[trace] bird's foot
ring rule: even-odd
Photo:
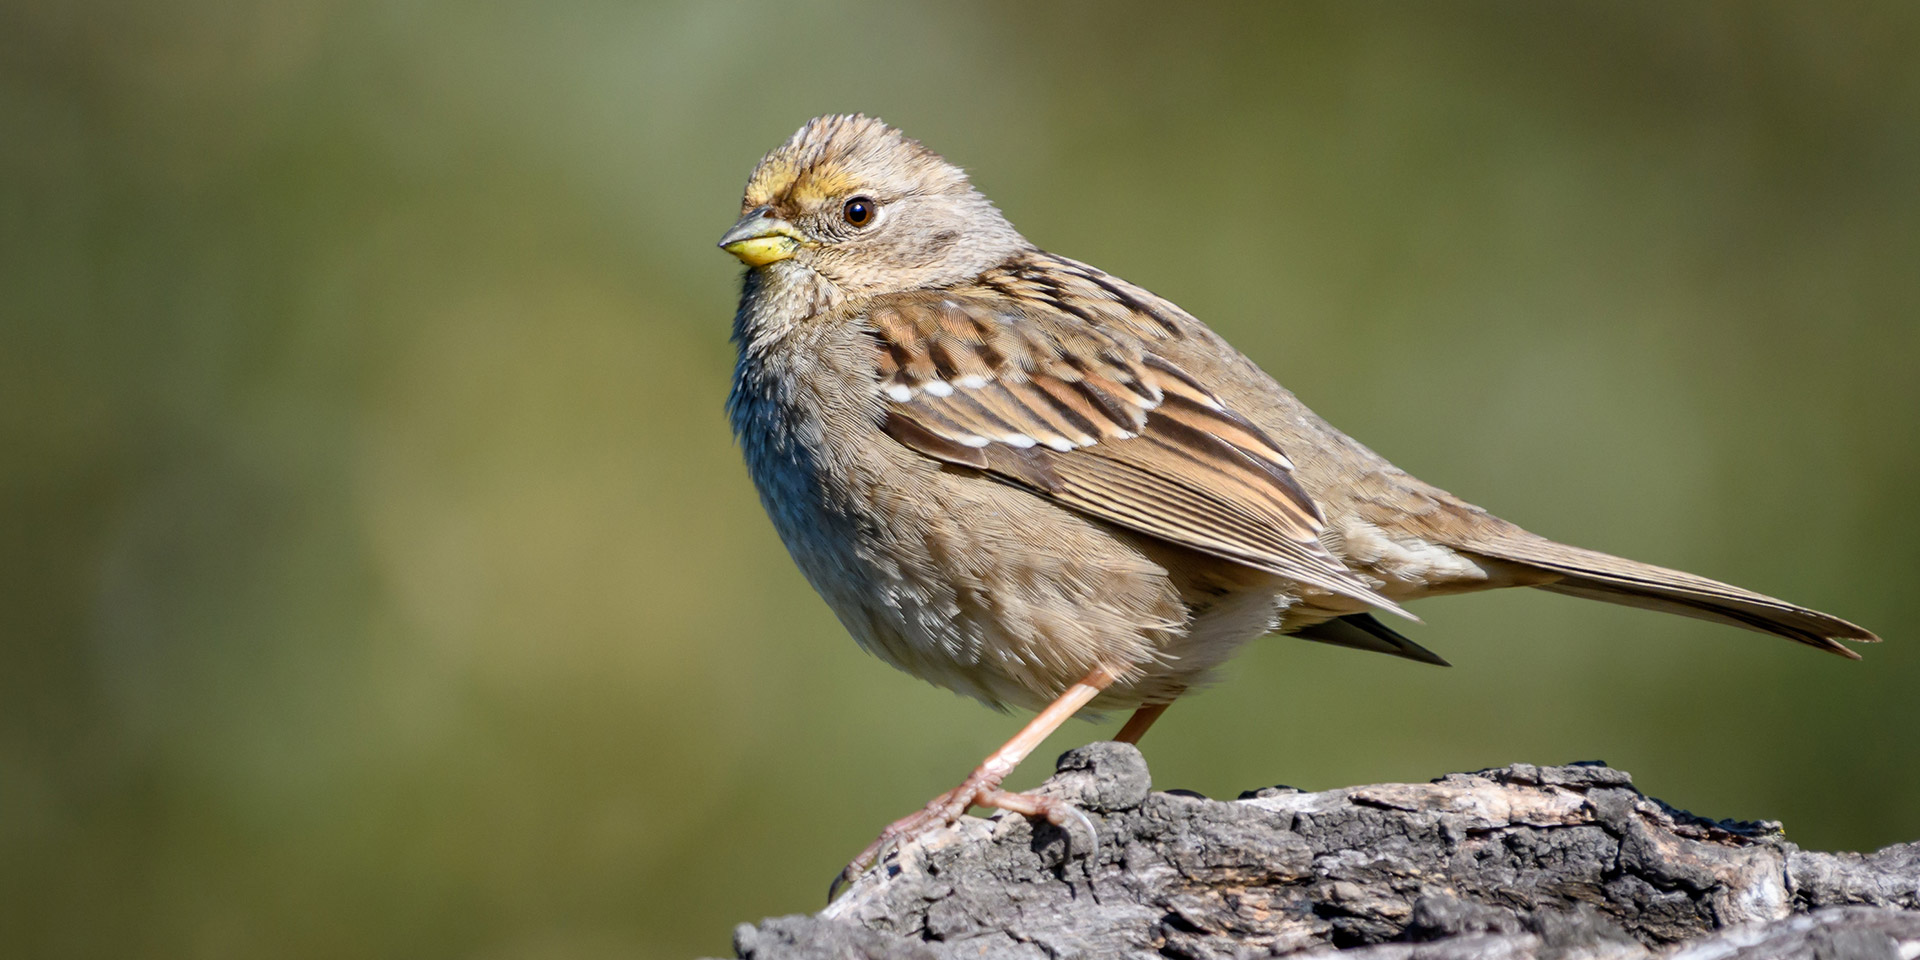
[[[1069,819],[1076,819],[1087,829],[1097,851],[1099,840],[1097,831],[1085,814],[1065,800],[1039,793],[1017,793],[999,789],[1005,775],[979,767],[959,786],[936,797],[922,809],[889,825],[882,833],[836,876],[829,889],[829,901],[833,900],[841,888],[874,864],[890,849],[952,824],[974,806],[1005,810],[1026,816],[1043,818],[1054,825],[1064,827]]]

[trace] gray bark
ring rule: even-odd
[[[968,819],[897,851],[821,913],[772,919],[736,930],[735,950],[747,960],[845,960],[849,958],[1236,958],[1341,954],[1372,960],[1723,958],[1913,959],[1920,956],[1920,844],[1902,844],[1871,855],[1808,853],[1785,841],[1778,823],[1707,820],[1640,794],[1626,773],[1596,763],[1544,768],[1525,765],[1445,777],[1428,784],[1382,784],[1311,793],[1275,786],[1225,803],[1190,794],[1151,792],[1146,763],[1130,745],[1098,743],[1066,753],[1043,790],[1072,800],[1097,829],[1098,846],[1077,820],[1064,829],[1013,815]]]

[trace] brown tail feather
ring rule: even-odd
[[[1877,642],[1879,638],[1869,631],[1836,617],[1704,577],[1537,538],[1502,537],[1492,540],[1458,544],[1457,548],[1487,557],[1518,563],[1558,575],[1560,579],[1538,585],[1548,591],[1724,623],[1786,638],[1854,660],[1861,656],[1837,641]]]

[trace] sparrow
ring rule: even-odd
[[[1077,812],[1055,797],[1001,790],[1003,779],[1056,728],[1082,708],[1135,710],[1115,739],[1136,744],[1164,710],[1252,639],[1277,633],[1445,666],[1445,661],[1376,618],[1428,596],[1523,586],[1734,625],[1858,660],[1840,641],[1877,641],[1870,631],[1827,614],[1703,577],[1564,544],[1531,533],[1408,474],[1322,420],[1239,351],[1179,306],[1123,279],[1029,243],[955,165],[874,117],[835,114],[811,120],[754,167],[738,219],[718,244],[747,265],[731,335],[738,351],[727,411],[761,502],[798,567],[861,646],[902,671],[996,707],[1038,710],[1036,718],[952,789],[888,828],[839,875],[844,882],[896,843],[951,823],[975,805],[1067,823]]]

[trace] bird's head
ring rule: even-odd
[[[858,114],[816,117],[759,162],[747,184],[740,219],[720,240],[719,246],[756,270],[804,271],[831,285],[841,296],[862,296],[946,286],[972,278],[1029,245],[986,198],[973,188],[963,170],[879,120]]]

